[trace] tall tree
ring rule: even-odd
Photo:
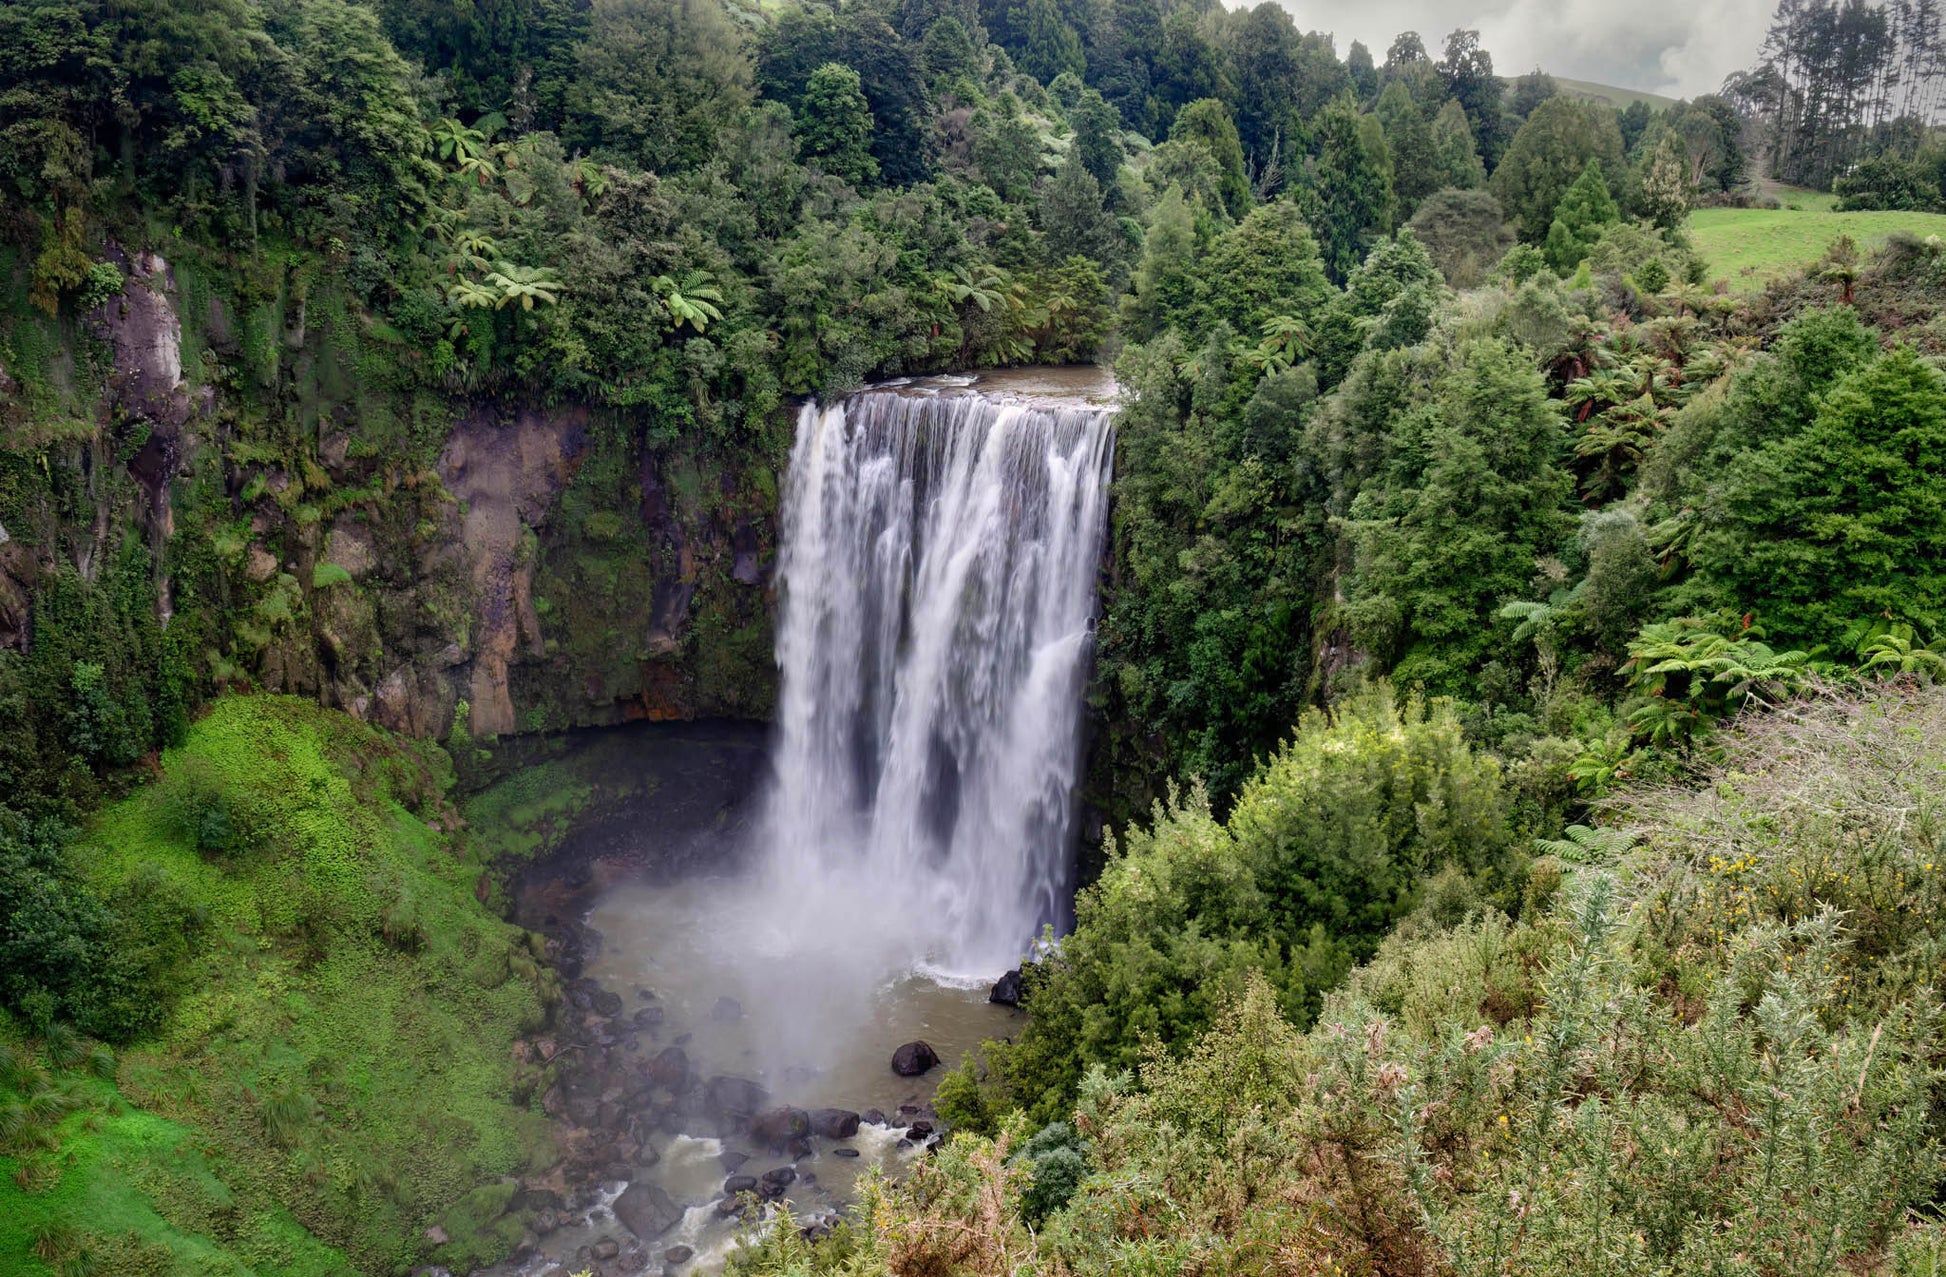
[[[1375,116],[1381,121],[1391,160],[1399,218],[1408,220],[1427,196],[1453,183],[1448,180],[1448,173],[1434,140],[1433,131],[1403,83],[1394,81],[1379,95]]]
[[[1485,185],[1486,173],[1466,113],[1457,101],[1449,100],[1441,106],[1432,126],[1433,143],[1438,156],[1442,186],[1460,189],[1476,189]]]
[[[1559,87],[1553,76],[1537,68],[1515,79],[1507,105],[1508,113],[1524,123],[1541,104],[1559,94]]]
[[[799,104],[795,130],[804,158],[857,187],[864,187],[876,179],[879,168],[869,149],[873,121],[856,71],[839,63],[827,63],[812,73]]]
[[[1623,173],[1623,150],[1613,111],[1605,106],[1557,97],[1542,103],[1514,138],[1492,179],[1491,188],[1526,240],[1536,243],[1547,235],[1561,197],[1595,160],[1607,174]]]
[[[1086,57],[1080,35],[1070,23],[1055,0],[1026,0],[1023,39],[1016,59],[1021,69],[1047,85],[1065,72],[1080,77],[1086,70]]]
[[[1375,100],[1379,93],[1379,81],[1378,74],[1370,49],[1361,42],[1354,40],[1349,48],[1346,59],[1346,69],[1352,81],[1354,91],[1360,104],[1368,104]]]
[[[1371,244],[1390,230],[1394,207],[1390,159],[1384,150],[1383,131],[1374,117],[1365,117],[1370,126],[1361,128],[1361,119],[1347,99],[1329,106],[1312,124],[1319,150],[1304,196],[1323,259],[1333,279],[1343,281],[1363,259]]]
[[[1083,88],[1075,107],[1069,113],[1069,122],[1074,131],[1073,145],[1082,164],[1095,179],[1102,191],[1113,197],[1122,160],[1122,148],[1118,137],[1120,122],[1114,108],[1093,88]]]
[[[1491,55],[1481,46],[1479,31],[1460,29],[1448,34],[1443,55],[1436,68],[1450,97],[1458,101],[1465,111],[1483,160],[1490,171],[1496,167],[1503,144],[1503,100],[1504,82],[1494,73]]]
[[[1411,448],[1392,462],[1387,487],[1361,492],[1350,509],[1357,562],[1348,585],[1347,619],[1358,642],[1397,658],[1393,675],[1402,683],[1423,682],[1429,691],[1457,691],[1493,647],[1494,617],[1502,604],[1527,590],[1541,555],[1554,553],[1573,526],[1567,509],[1573,478],[1561,463],[1565,446],[1563,418],[1525,352],[1502,342],[1475,341],[1464,346],[1410,430],[1400,430],[1391,446]]]
[[[759,41],[758,80],[764,95],[796,110],[813,72],[828,62],[842,63],[856,71],[874,123],[871,151],[884,181],[902,186],[923,180],[931,169],[934,151],[933,114],[918,46],[900,36],[878,14],[865,8],[849,8],[837,16],[809,10],[787,10]],[[701,6],[711,0],[684,0]]]
[[[1191,103],[1178,113],[1170,133],[1170,140],[1194,143],[1205,147],[1221,171],[1221,196],[1224,207],[1233,218],[1241,218],[1249,207],[1251,192],[1244,166],[1244,157],[1238,132],[1224,104],[1212,97]]]
[[[1946,628],[1946,573],[1934,548],[1946,540],[1946,380],[1908,347],[1901,346],[1847,376],[1817,402],[1815,418],[1801,431],[1741,455],[1728,470],[1692,558],[1700,571],[1723,588],[1734,606],[1755,607],[1777,637],[1806,644],[1829,642],[1860,618],[1883,617],[1914,623],[1934,633]]]
[[[569,128],[567,141],[590,149],[608,148],[653,171],[672,174],[700,165],[709,157],[719,128],[734,118],[750,97],[751,70],[738,38],[719,5],[710,0],[596,0],[590,12],[588,37],[575,48],[578,73],[567,89],[568,108],[579,121]]]
[[[1606,185],[1599,160],[1590,159],[1582,173],[1558,201],[1545,240],[1544,250],[1552,267],[1563,275],[1575,269],[1589,254],[1605,229],[1620,220],[1619,210]]]

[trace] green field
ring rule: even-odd
[[[1663,111],[1677,104],[1677,100],[1667,96],[1598,83],[1555,76],[1555,81],[1561,92],[1567,97],[1606,104],[1618,110],[1625,109],[1636,101],[1644,102],[1654,111]]]
[[[1898,230],[1922,236],[1946,235],[1946,214],[1903,212],[1832,212],[1833,197],[1812,192],[1792,193],[1789,202],[1804,205],[1798,209],[1702,209],[1692,213],[1688,227],[1696,248],[1708,262],[1713,277],[1740,289],[1758,289],[1770,280],[1818,260],[1836,237],[1849,234],[1867,254]]]

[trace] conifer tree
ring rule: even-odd
[[[1558,204],[1544,244],[1544,251],[1552,268],[1563,276],[1574,270],[1589,255],[1604,229],[1620,220],[1619,210],[1603,179],[1599,160],[1590,160],[1582,174],[1562,197]]]
[[[1432,124],[1432,142],[1438,157],[1440,188],[1477,189],[1485,185],[1486,173],[1465,111],[1456,101],[1448,100],[1440,109]]]
[[[1327,269],[1335,280],[1344,280],[1364,257],[1368,244],[1389,231],[1394,204],[1389,156],[1384,152],[1383,131],[1374,118],[1366,129],[1348,102],[1340,100],[1322,112],[1314,127],[1320,147],[1313,182],[1307,196],[1310,218]]]
[[[1177,115],[1170,133],[1170,140],[1200,143],[1207,148],[1221,170],[1220,191],[1225,210],[1234,218],[1241,218],[1249,208],[1251,189],[1245,172],[1243,152],[1238,132],[1228,110],[1220,100],[1206,98],[1188,104]]]
[[[1402,220],[1410,218],[1425,198],[1451,183],[1430,126],[1403,83],[1395,80],[1379,97],[1375,112],[1382,125],[1393,168],[1394,188],[1398,203],[1398,217]],[[1464,124],[1464,114],[1460,111],[1460,122]]]

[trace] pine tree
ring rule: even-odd
[[[1394,81],[1379,97],[1375,113],[1382,124],[1392,164],[1399,219],[1409,219],[1426,197],[1450,184],[1431,128],[1403,83]]]
[[[1686,151],[1682,139],[1673,132],[1666,133],[1643,164],[1640,184],[1639,205],[1641,214],[1660,228],[1671,229],[1680,224],[1689,211],[1693,194]]]
[[[1100,186],[1076,153],[1071,151],[1047,186],[1039,210],[1048,256],[1055,261],[1078,255],[1105,265],[1115,258],[1118,232],[1114,219],[1105,210]]]
[[[1347,101],[1340,101],[1327,108],[1313,125],[1320,146],[1314,174],[1306,199],[1327,270],[1335,280],[1344,280],[1363,258],[1369,244],[1389,231],[1394,205],[1389,156],[1385,153],[1382,127],[1369,116],[1370,127],[1361,127],[1361,120]]]
[[[1080,36],[1065,18],[1055,0],[1027,0],[1025,19],[1025,45],[1019,53],[1020,69],[1040,80],[1043,85],[1050,84],[1064,72],[1080,76],[1086,71],[1086,58]]]
[[[1100,189],[1112,197],[1117,185],[1117,177],[1122,161],[1122,151],[1118,136],[1120,122],[1114,108],[1093,88],[1084,88],[1075,106],[1069,113],[1069,120],[1074,130],[1073,147],[1082,164],[1095,179]]]
[[[1946,626],[1946,572],[1936,548],[1946,542],[1946,380],[1909,347],[1902,345],[1842,380],[1823,397],[1808,428],[1740,455],[1731,463],[1705,536],[1699,538],[1692,558],[1703,575],[1722,586],[1734,607],[1756,607],[1774,637],[1807,644],[1830,641],[1860,618],[1887,616],[1937,632]]]
[[[1486,175],[1466,113],[1456,101],[1448,100],[1440,109],[1432,125],[1432,139],[1439,163],[1440,188],[1477,189],[1485,185]]]
[[[1620,213],[1603,178],[1599,160],[1590,160],[1581,175],[1559,200],[1546,238],[1544,250],[1553,269],[1562,276],[1572,271],[1589,255],[1605,228],[1620,221]]]

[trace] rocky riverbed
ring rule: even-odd
[[[801,1226],[816,1233],[835,1222],[862,1174],[875,1170],[896,1178],[938,1138],[931,1096],[943,1066],[900,1074],[935,1057],[949,1065],[984,1038],[1009,1034],[1019,1013],[988,1000],[988,989],[915,976],[881,988],[869,1007],[853,1007],[841,1032],[807,1046],[775,1031],[762,963],[723,958],[761,945],[764,937],[737,933],[737,871],[761,777],[762,730],[739,724],[670,724],[583,734],[546,758],[548,787],[580,795],[574,805],[548,807],[539,856],[516,875],[511,909],[519,923],[544,935],[563,990],[546,1029],[519,1043],[524,1060],[547,1078],[538,1102],[555,1127],[559,1161],[518,1181],[497,1224],[515,1251],[490,1277],[530,1277],[587,1270],[601,1277],[648,1272],[708,1272],[720,1267],[739,1236],[786,1202]],[[487,802],[471,810],[518,821],[515,807]]]

